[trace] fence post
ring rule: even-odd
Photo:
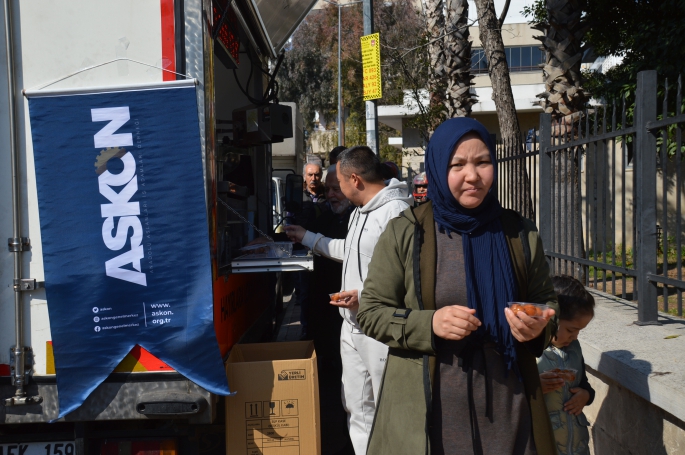
[[[635,191],[636,249],[636,260],[635,267],[637,272],[638,290],[638,325],[659,325],[658,318],[657,287],[655,283],[649,281],[648,274],[656,274],[656,260],[657,256],[656,241],[656,162],[657,158],[656,143],[656,138],[647,128],[647,122],[656,121],[657,115],[657,71],[643,71],[637,74],[637,85],[634,122],[636,130],[636,136],[634,152]]]
[[[551,114],[540,114],[539,157],[539,180],[538,184],[539,192],[539,228],[542,242],[545,249],[551,251],[552,247],[552,239],[551,235],[552,223],[551,203],[552,193],[551,183],[552,171],[552,155],[547,153],[547,148],[551,146],[551,129],[552,119]]]

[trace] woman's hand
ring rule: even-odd
[[[556,373],[550,372],[545,372],[540,375],[540,380],[543,394],[546,394],[550,392],[554,391],[563,387],[564,381],[563,379],[558,377]]]
[[[586,390],[582,388],[577,387],[575,388],[571,388],[570,391],[573,395],[571,399],[565,403],[564,407],[564,411],[575,416],[580,414],[590,398],[590,393]]]
[[[435,312],[432,319],[432,325],[434,334],[441,338],[449,340],[460,340],[468,336],[480,326],[481,322],[474,316],[475,310],[467,307],[456,305],[443,307]]]
[[[303,239],[305,234],[307,231],[303,227],[296,225],[292,225],[284,227],[287,237],[292,241],[296,243],[301,243]]]
[[[331,300],[330,304],[338,307],[347,309],[352,310],[356,310],[359,306],[358,294],[358,290],[352,290],[348,291],[343,291],[339,292],[340,300],[335,301]]]
[[[537,317],[530,317],[521,311],[517,313],[512,312],[509,308],[505,308],[505,315],[510,326],[514,338],[521,342],[526,342],[534,339],[538,337],[546,327],[549,320],[555,314],[554,310],[550,309],[543,310],[543,315],[541,318]]]

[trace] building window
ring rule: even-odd
[[[505,47],[505,53],[510,72],[514,72],[539,71],[538,64],[545,62],[545,52],[540,50],[538,46],[524,46],[520,47]],[[472,49],[471,66],[471,70],[473,74],[477,74],[488,73],[487,62],[483,49],[479,48]]]
[[[483,49],[477,48],[472,49],[471,64],[471,72],[475,74],[487,73],[487,61]]]

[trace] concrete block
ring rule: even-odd
[[[585,358],[588,379],[596,393],[595,402],[583,410],[591,425],[591,453],[598,455],[673,455],[685,453],[685,367],[682,354],[685,343],[685,336],[675,337],[671,335],[685,335],[685,320],[659,315],[665,325],[641,327],[633,324],[637,317],[636,305],[589,288],[596,300],[595,318],[579,337]]]
[[[676,418],[597,371],[588,368],[588,378],[596,393],[595,401],[584,411],[591,425],[591,453],[598,455],[674,455],[684,453],[685,443],[685,423]]]

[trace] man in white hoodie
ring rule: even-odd
[[[287,226],[286,231],[291,240],[299,242],[321,255],[343,262],[342,290],[339,294],[340,300],[329,302],[339,308],[344,320],[341,331],[341,354],[343,366],[342,389],[344,406],[348,414],[348,423],[351,439],[357,455],[365,454],[375,411],[375,406],[387,355],[387,346],[363,334],[356,320],[359,300],[375,245],[390,219],[397,217],[411,202],[406,183],[394,179],[383,181],[381,164],[377,156],[367,146],[356,146],[346,150],[338,156],[337,174],[341,190],[346,197],[357,207],[351,215],[346,239],[332,239],[305,230],[298,226]]]

